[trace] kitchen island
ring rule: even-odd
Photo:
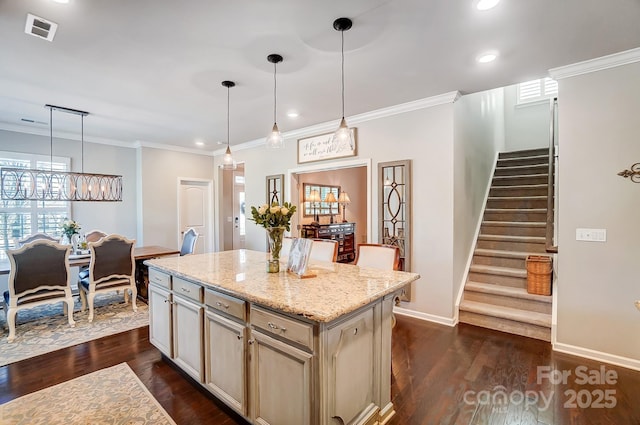
[[[384,424],[394,415],[391,399],[391,322],[394,299],[404,287],[420,277],[415,273],[374,270],[341,263],[313,263],[309,265],[316,277],[303,279],[283,271],[271,274],[266,272],[267,253],[238,249],[224,252],[148,260],[149,274],[150,340],[164,355],[219,399],[252,423],[277,425]]]

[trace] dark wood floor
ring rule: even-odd
[[[446,424],[558,424],[611,425],[640,424],[640,372],[553,352],[548,343],[462,324],[452,328],[399,316],[393,335],[392,391],[396,414],[389,425]],[[5,366],[0,368],[0,404],[15,398],[121,362],[127,362],[141,380],[178,424],[244,424],[241,418],[229,411],[162,359],[160,353],[148,342],[148,328],[142,328],[90,342]],[[539,367],[553,376],[569,370],[566,382],[555,385],[545,378],[538,383]],[[610,383],[594,382],[603,367]],[[592,384],[580,383],[584,374],[592,378]]]

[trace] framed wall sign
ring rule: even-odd
[[[333,133],[329,133],[300,139],[298,139],[298,164],[303,163],[354,156],[357,154],[357,128],[350,128],[354,142],[354,146],[341,146],[336,143],[332,142],[331,137]]]

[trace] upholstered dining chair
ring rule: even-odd
[[[190,228],[183,234],[183,240],[180,252],[180,256],[188,255],[193,253],[198,238],[198,234],[194,228]]]
[[[3,306],[9,329],[8,342],[12,342],[15,338],[16,324],[16,316],[18,311],[44,304],[63,302],[65,312],[68,316],[68,322],[71,327],[76,326],[73,317],[73,308],[74,304],[71,289],[71,279],[68,259],[70,252],[70,247],[56,242],[41,238],[24,244],[18,249],[6,251],[10,262],[10,272],[8,282],[8,290],[3,293]]]
[[[78,287],[82,304],[82,311],[85,311],[88,302],[89,308],[89,322],[93,322],[94,314],[94,299],[97,293],[109,292],[123,290],[125,303],[129,302],[128,297],[130,292],[133,311],[137,311],[136,301],[137,293],[135,282],[135,271],[134,250],[135,240],[130,240],[123,236],[112,233],[96,242],[89,242],[88,246],[91,253],[88,277],[79,279]]]
[[[93,229],[85,234],[85,239],[87,243],[92,242],[96,242],[107,235],[108,234],[102,231]]]
[[[57,242],[60,240],[56,238],[44,233],[35,233],[17,241],[18,245],[17,247],[20,247],[27,243],[32,242],[36,240],[48,240],[53,242]]]
[[[326,239],[313,239],[313,241],[310,255],[310,259],[312,260],[328,262],[336,262],[338,254],[338,242],[334,240]]]
[[[289,254],[291,250],[291,246],[294,238],[290,237],[283,237],[282,245],[280,253],[280,258],[285,260],[288,259]]]
[[[400,264],[400,252],[398,247],[390,245],[376,244],[358,244],[355,264],[359,266],[387,270],[399,270]]]

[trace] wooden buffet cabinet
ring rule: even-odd
[[[305,238],[327,239],[336,240],[338,243],[338,256],[337,261],[347,263],[355,261],[356,252],[355,229],[356,223],[333,223],[322,225],[303,225],[301,235]]]
[[[394,298],[402,288],[420,276],[413,273],[372,270],[344,264],[318,265],[318,277],[311,279],[300,279],[284,273],[270,274],[265,271],[266,253],[240,250],[152,260],[148,261],[150,282],[149,289],[150,341],[163,353],[163,357],[176,364],[202,386],[253,424],[274,425],[385,424],[395,413],[391,399],[391,318]]]

